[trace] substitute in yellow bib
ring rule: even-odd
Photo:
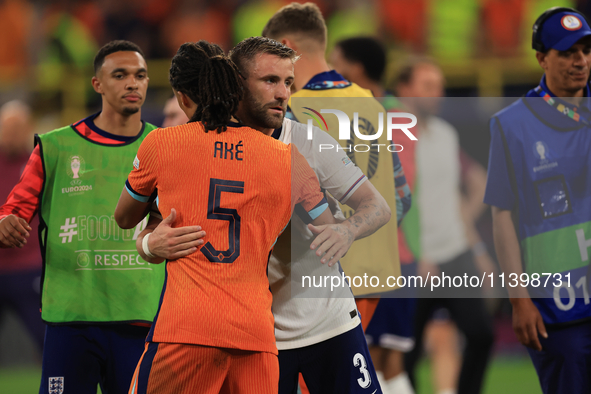
[[[277,40],[296,50],[302,57],[295,65],[295,90],[290,101],[290,108],[294,118],[303,123],[307,123],[309,119],[320,119],[320,126],[342,145],[332,148],[343,152],[343,160],[349,159],[355,162],[386,200],[393,212],[398,202],[394,174],[394,160],[398,161],[397,155],[394,151],[401,146],[394,147],[387,137],[386,127],[387,117],[381,104],[374,98],[370,92],[346,80],[335,71],[331,71],[325,60],[326,38],[326,26],[318,8],[311,4],[300,5],[295,3],[281,9],[266,25],[263,35]],[[397,221],[393,220],[369,237],[356,241],[341,262],[347,276],[377,276],[380,280],[380,284],[386,284],[388,276],[400,276],[400,268],[397,241]],[[348,115],[351,126],[348,140],[339,140],[339,119],[334,114],[320,114],[321,109],[336,109]],[[353,286],[353,291],[356,296],[380,293],[391,290],[395,287],[382,286],[372,287],[368,282],[367,286]],[[369,138],[379,130],[378,114],[383,113],[382,133],[377,140],[361,140],[353,130],[354,113],[358,113],[358,131]],[[346,217],[350,216],[349,208],[340,206]],[[369,322],[361,309],[364,326]],[[401,216],[402,212],[398,210],[397,215]]]
[[[337,146],[331,147],[342,154],[343,163],[354,161],[385,199],[391,210],[397,212],[397,220],[392,219],[372,235],[355,241],[345,258],[341,259],[344,274],[352,279],[355,296],[373,295],[395,289],[386,285],[388,277],[398,277],[400,273],[397,240],[397,223],[403,215],[402,195],[409,199],[409,191],[405,181],[397,188],[395,184],[395,167],[399,170],[403,179],[400,163],[387,137],[385,110],[369,91],[349,82],[328,67],[325,58],[327,31],[321,12],[316,5],[292,3],[279,10],[269,21],[263,31],[263,36],[272,38],[294,49],[301,57],[295,64],[295,90],[289,103],[292,117],[306,125],[310,119],[313,124],[328,132]],[[350,310],[351,324],[344,330],[336,313],[341,310],[333,305],[340,302],[345,306],[353,303],[353,295],[349,294],[346,300],[332,291],[330,298],[326,300],[321,319],[312,320],[304,316],[297,320],[294,316],[303,315],[292,308],[307,308],[295,299],[291,301],[291,308],[273,308],[276,318],[276,332],[306,332],[315,334],[293,338],[288,345],[279,351],[280,377],[279,394],[293,393],[298,373],[301,373],[299,383],[303,393],[307,393],[306,384],[312,393],[381,393],[361,325],[354,320],[360,315],[364,329],[370,320],[379,298],[357,299],[357,310]],[[339,125],[346,124],[334,114],[321,113],[322,108],[341,111],[341,118],[349,116],[348,123],[354,122],[354,113],[358,113],[356,133],[349,127],[343,127],[343,134],[347,134],[346,140],[340,140]],[[373,284],[368,281],[360,286],[353,278],[375,277]],[[381,136],[375,139],[379,129],[378,115],[383,115]],[[317,293],[308,287],[306,298],[314,298]],[[352,213],[348,207],[340,206],[347,218]],[[291,132],[305,132],[305,126]],[[292,254],[292,265],[298,265]],[[321,157],[323,152],[313,152]],[[277,316],[277,311],[287,316]],[[329,379],[334,375],[339,379]],[[279,320],[283,326],[277,326]]]

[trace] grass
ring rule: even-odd
[[[542,394],[538,379],[534,368],[528,356],[523,357],[498,357],[493,360],[487,372],[485,379],[483,394]],[[430,367],[428,362],[422,362],[419,367],[417,377],[419,385],[418,390],[416,394],[433,394],[430,373]]]
[[[22,367],[20,368],[8,368],[0,369],[0,389],[2,393],[19,394],[31,394],[38,393],[41,375],[41,368],[37,367]],[[101,392],[99,388],[97,388],[97,393],[100,394]]]
[[[535,371],[528,357],[496,357],[487,372],[483,394],[542,394]],[[40,367],[29,367],[27,368],[0,369],[0,388],[3,393],[18,394],[29,394],[38,392],[41,373]],[[417,394],[433,394],[430,375],[430,365],[424,361],[419,367],[418,373],[419,387]]]

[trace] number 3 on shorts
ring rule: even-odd
[[[367,369],[367,365],[366,361],[364,357],[361,353],[356,353],[353,358],[353,363],[355,367],[359,367],[360,372],[363,374],[363,378],[358,378],[357,381],[360,386],[365,389],[365,388],[369,387],[371,383],[371,379],[369,371]]]

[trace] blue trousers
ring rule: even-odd
[[[78,325],[47,325],[44,346],[40,394],[66,393],[87,394],[96,394],[99,383],[103,394],[127,394],[136,367],[143,352],[146,337],[150,328],[123,324],[99,325]]]
[[[575,394],[586,394],[591,393],[591,321],[561,328],[547,328],[548,338],[538,337],[542,346],[542,351],[527,348],[537,373],[544,394],[564,393]]]

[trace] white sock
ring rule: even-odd
[[[457,391],[454,389],[445,389],[440,391],[436,394],[457,394]]]
[[[387,392],[393,394],[415,394],[415,393],[409,378],[406,372],[403,372],[398,375],[388,380],[383,387],[386,386],[387,388]]]

